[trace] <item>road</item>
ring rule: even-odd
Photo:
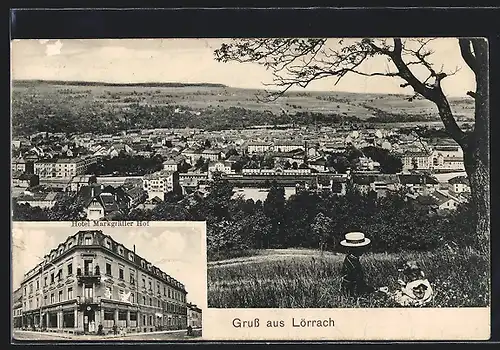
[[[65,337],[44,333],[39,333],[18,331],[14,331],[13,336],[14,340],[29,341],[83,341],[87,342],[90,341],[103,341],[101,340],[110,341],[157,341],[180,340],[192,341],[201,339],[201,331],[195,331],[195,336],[186,336],[186,330],[173,333],[143,333],[136,335],[132,335],[124,337],[114,337],[110,338],[106,337],[90,336],[79,336],[65,335]]]

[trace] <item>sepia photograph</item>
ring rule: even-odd
[[[11,42],[12,107],[12,220],[24,222],[73,221],[95,224],[109,222],[166,222],[197,221],[206,222],[206,257],[205,261],[206,287],[193,287],[181,301],[183,316],[173,325],[162,311],[136,309],[134,326],[120,303],[107,305],[106,294],[101,294],[100,311],[78,311],[78,299],[67,306],[73,316],[42,311],[34,299],[28,299],[15,323],[24,332],[70,324],[74,334],[113,333],[115,325],[129,334],[150,332],[162,327],[186,333],[186,311],[204,309],[204,300],[190,300],[191,293],[205,291],[211,329],[216,333],[217,315],[231,310],[340,309],[444,309],[486,310],[489,323],[491,266],[490,237],[489,90],[488,40],[481,38],[254,38],[166,39],[16,39]],[[138,246],[133,237],[114,229],[91,235],[99,242],[111,233],[111,243],[124,245],[127,252],[148,259],[168,259],[168,232],[163,246],[146,239],[144,248]],[[85,235],[85,228],[66,229],[40,256]],[[228,337],[234,328],[255,327],[255,322],[229,319],[230,328],[220,328]],[[22,268],[40,276],[40,263]],[[28,276],[16,295],[32,289]],[[106,256],[98,260],[102,272]],[[232,334],[249,340],[253,335]],[[35,244],[51,241],[45,237]]]
[[[121,341],[138,340],[144,341],[159,340],[201,340],[202,330],[202,310],[206,308],[206,268],[205,223],[181,222],[154,222],[139,226],[132,222],[115,223],[113,227],[76,227],[75,222],[14,222],[12,233],[12,271],[13,339],[20,341],[88,341],[111,340]]]

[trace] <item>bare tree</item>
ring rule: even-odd
[[[472,199],[476,209],[476,229],[481,238],[489,238],[490,228],[489,133],[489,69],[488,44],[486,40],[481,38],[461,38],[457,40],[461,55],[468,68],[475,74],[476,84],[476,91],[470,91],[466,94],[475,100],[474,128],[467,132],[460,128],[441,85],[444,79],[456,73],[458,69],[446,72],[442,64],[438,69],[432,60],[434,51],[429,47],[434,38],[414,39],[405,39],[399,38],[383,39],[363,38],[365,39],[283,38],[276,39],[266,38],[264,39],[234,39],[230,42],[222,44],[215,52],[215,59],[221,62],[257,62],[273,73],[273,83],[267,84],[280,88],[276,91],[267,93],[266,98],[270,100],[277,99],[294,86],[306,88],[313,81],[329,77],[336,77],[336,83],[349,73],[369,77],[378,76],[389,77],[402,80],[401,88],[412,88],[414,93],[409,99],[424,98],[434,103],[447,132],[463,148],[465,168],[471,185]],[[380,56],[387,60],[386,69],[382,71],[372,71],[368,61]]]

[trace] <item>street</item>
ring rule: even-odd
[[[201,339],[201,330],[194,330],[194,336],[187,336],[185,330],[167,333],[142,333],[134,335],[130,335],[121,337],[112,337],[106,336],[102,337],[91,335],[78,335],[64,334],[64,335],[56,333],[52,334],[46,333],[30,332],[15,330],[13,333],[14,340],[27,341],[31,341],[35,340],[40,341],[101,341],[157,341],[180,340],[184,340],[188,341]]]

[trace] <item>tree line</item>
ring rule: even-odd
[[[265,201],[234,197],[233,186],[226,180],[216,177],[207,196],[186,196],[176,193],[170,193],[165,200],[152,209],[135,209],[117,216],[112,220],[207,221],[207,252],[209,259],[214,260],[243,254],[254,249],[281,248],[319,248],[322,243],[332,252],[341,249],[339,243],[347,231],[363,231],[372,241],[371,250],[379,252],[395,252],[403,250],[414,250],[427,251],[448,245],[478,247],[479,242],[474,230],[474,211],[470,204],[460,205],[457,210],[443,214],[433,213],[411,201],[406,201],[404,192],[390,194],[380,198],[373,192],[364,195],[351,186],[344,197],[329,193],[300,192],[286,199],[284,189],[273,183]],[[14,220],[84,220],[83,207],[71,197],[67,197],[50,209],[40,209],[14,203]]]

